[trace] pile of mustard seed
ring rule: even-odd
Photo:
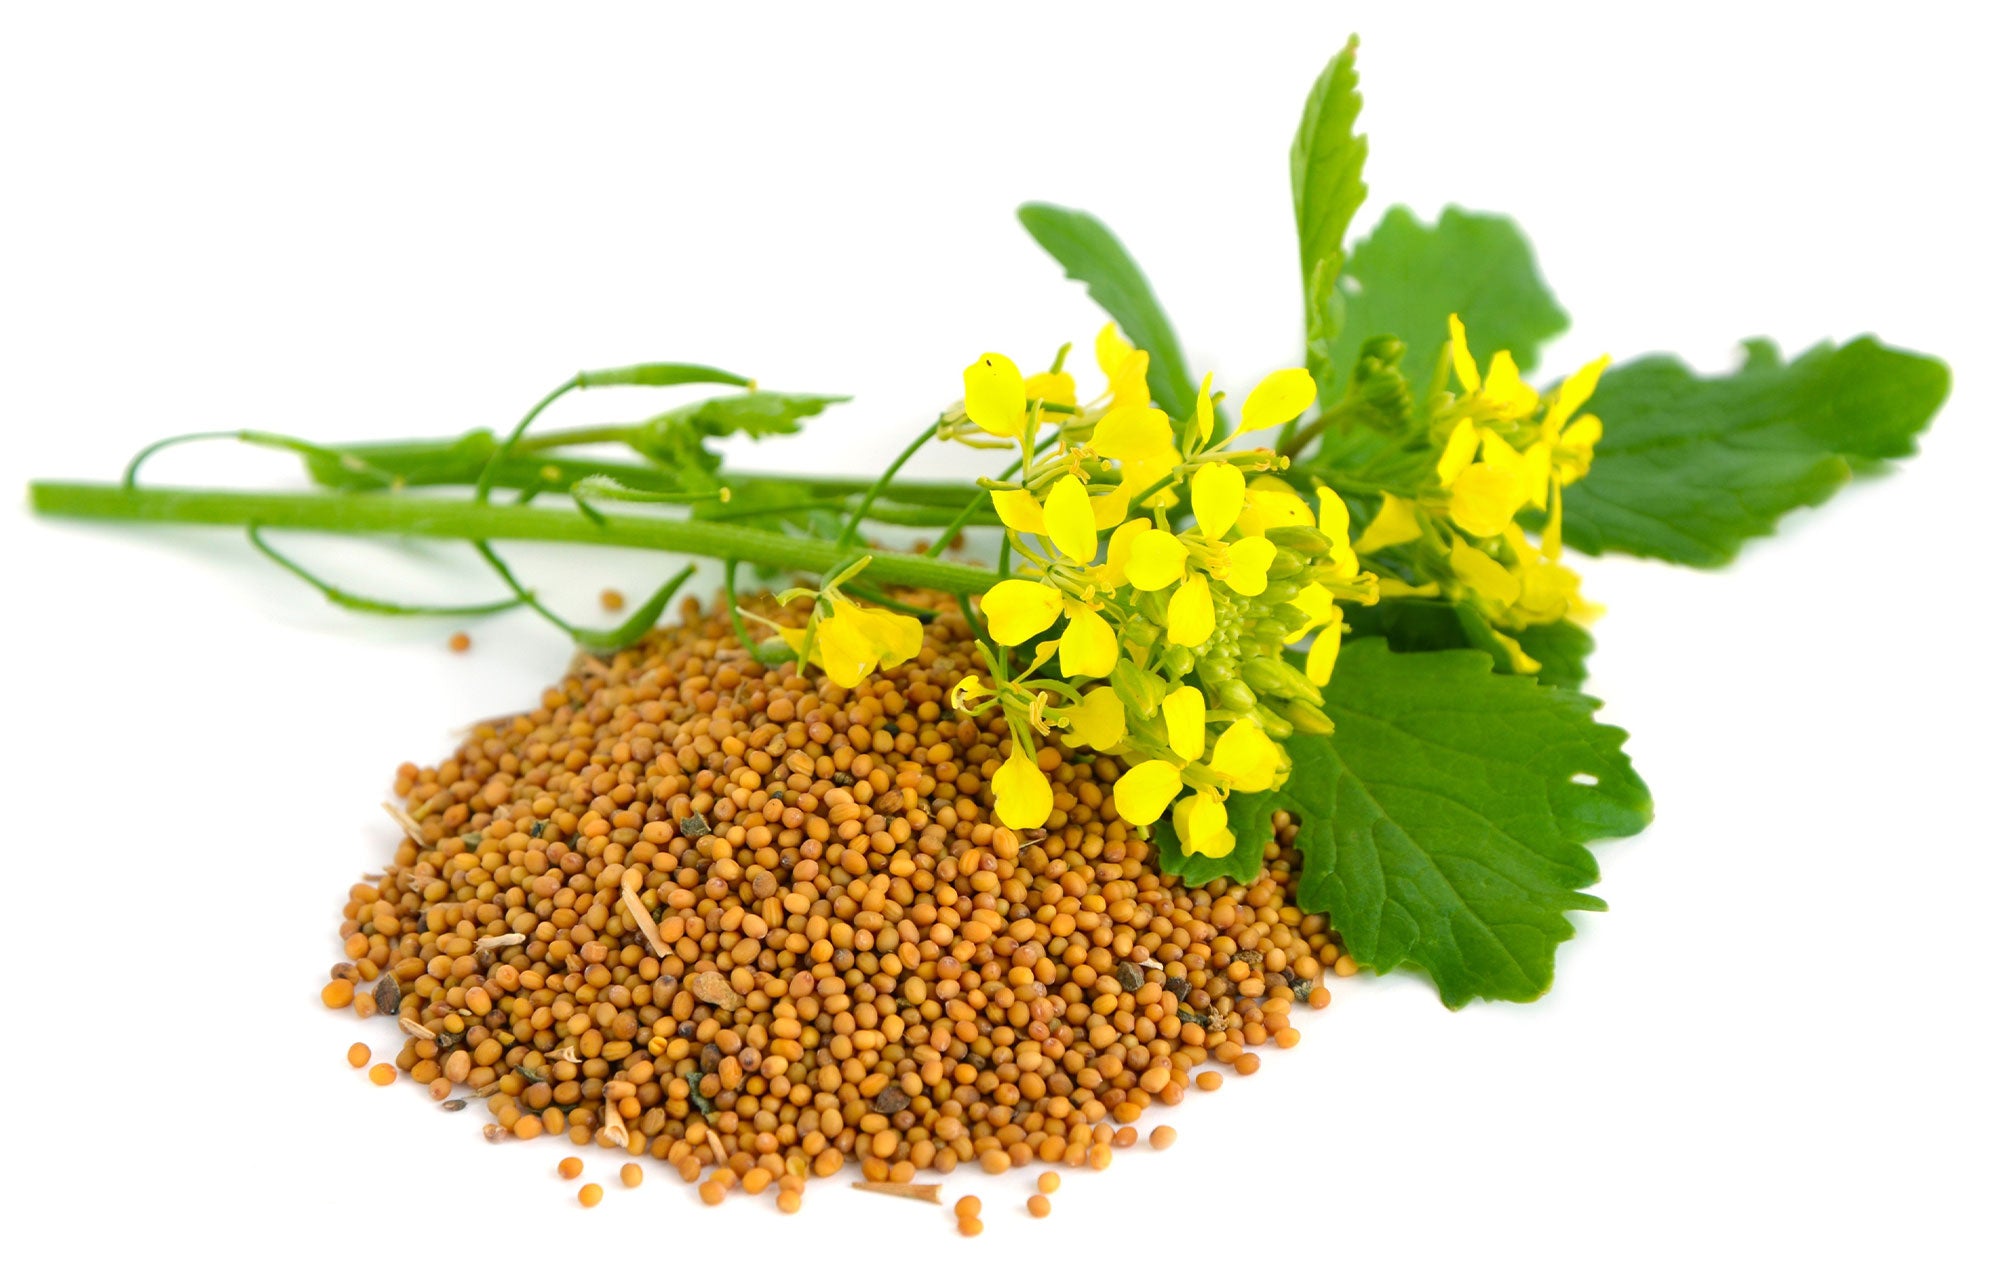
[[[405,1036],[393,1065],[453,1110],[483,1104],[489,1140],[556,1136],[665,1160],[709,1202],[777,1187],[782,1210],[795,1211],[805,1182],[858,1160],[865,1182],[891,1186],[974,1162],[990,1173],[1032,1163],[1105,1168],[1147,1110],[1257,1069],[1256,1045],[1297,1043],[1288,1015],[1298,1001],[1324,1007],[1323,974],[1353,971],[1324,922],[1293,905],[1294,830],[1280,814],[1257,881],[1190,889],[1159,873],[1111,801],[1116,762],[1074,755],[1052,734],[1036,756],[1056,792],[1046,828],[1020,834],[993,821],[988,780],[1012,748],[998,713],[976,720],[948,707],[950,687],[982,666],[967,625],[949,599],[911,591],[899,600],[935,610],[919,656],[848,691],[791,664],[767,668],[741,646],[728,619],[685,604],[681,622],[606,660],[583,658],[530,712],[477,725],[449,760],[397,771],[403,840],[389,869],[351,888],[326,1006],[393,1017]]]

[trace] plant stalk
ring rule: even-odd
[[[235,491],[156,487],[127,488],[117,484],[40,482],[30,485],[31,508],[41,515],[99,520],[296,529],[341,534],[385,534],[474,541],[489,540],[582,543],[659,550],[740,562],[763,567],[823,573],[853,555],[833,542],[726,523],[608,514],[597,522],[572,509],[511,505],[482,505],[467,501],[412,496],[309,492]],[[985,591],[999,578],[986,568],[891,552],[876,552],[864,576],[877,583],[932,588],[954,593]]]

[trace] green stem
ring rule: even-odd
[[[530,438],[520,438],[512,449],[515,454],[537,453],[559,447],[607,443],[630,444],[639,427],[631,425],[594,425],[549,431]]]
[[[870,487],[849,519],[836,541],[837,546],[844,547],[853,543],[857,536],[861,524],[877,498],[881,496],[899,470],[926,444],[935,437],[942,421],[933,422],[907,446]]]
[[[495,467],[507,459],[512,449],[544,410],[573,390],[582,388],[584,381],[583,374],[573,376],[551,391],[534,405],[488,458],[479,475],[473,494],[474,501],[479,504],[487,503],[493,483]]]
[[[733,557],[749,565],[822,574],[854,556],[828,541],[726,523],[608,514],[600,525],[570,509],[472,503],[465,500],[412,496],[306,492],[233,491],[154,487],[128,489],[116,484],[41,482],[30,485],[31,507],[42,515],[106,520],[303,529],[342,534],[396,534],[456,540],[503,540],[593,544],[661,550],[726,560]],[[987,569],[899,553],[877,552],[864,576],[879,583],[931,588],[953,593],[985,591],[999,578]]]
[[[320,577],[267,542],[254,522],[246,528],[250,543],[265,556],[286,571],[319,591],[326,600],[342,608],[364,613],[389,616],[464,617],[491,615],[523,605],[523,599],[518,596],[487,603],[446,605],[410,604],[379,600],[352,593]]]

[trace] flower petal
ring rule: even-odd
[[[1581,368],[1563,381],[1550,403],[1542,425],[1544,437],[1558,434],[1578,408],[1593,395],[1602,372],[1609,366],[1610,356],[1606,354]]]
[[[923,646],[923,623],[914,616],[871,607],[853,606],[851,620],[873,645],[883,668],[892,668],[915,657]]]
[[[1478,427],[1469,419],[1459,421],[1451,433],[1436,465],[1436,470],[1440,483],[1448,488],[1473,460],[1478,450],[1479,436]]]
[[[1126,737],[1125,709],[1115,690],[1108,686],[1100,686],[1085,694],[1080,703],[1067,711],[1070,732],[1062,740],[1072,747],[1081,745],[1099,753],[1111,753]]]
[[[1448,516],[1458,527],[1471,536],[1482,538],[1499,535],[1509,526],[1525,501],[1519,475],[1500,464],[1482,461],[1467,468],[1452,485]]]
[[[1171,421],[1163,410],[1146,406],[1121,406],[1108,411],[1095,427],[1090,445],[1099,456],[1120,461],[1140,461],[1175,452]]]
[[[1228,779],[1234,790],[1251,791],[1267,790],[1274,785],[1278,765],[1282,758],[1279,748],[1259,726],[1246,718],[1230,724],[1216,743],[1208,766]]]
[[[1175,535],[1156,529],[1145,529],[1135,536],[1130,544],[1130,555],[1125,567],[1126,573],[1133,587],[1143,591],[1152,591],[1166,587],[1180,580],[1188,551]]]
[[[1235,524],[1245,505],[1246,481],[1241,470],[1232,465],[1213,462],[1200,466],[1191,481],[1193,511],[1202,534],[1211,539],[1220,540]]]
[[[1454,574],[1480,597],[1503,606],[1511,606],[1519,598],[1520,586],[1514,575],[1492,557],[1477,548],[1462,541],[1456,541],[1450,550],[1449,563]]]
[[[1069,607],[1069,621],[1060,639],[1060,668],[1064,677],[1103,677],[1109,675],[1117,660],[1117,639],[1114,631],[1108,622],[1094,610],[1078,605]]]
[[[1135,352],[1133,346],[1125,340],[1114,322],[1107,322],[1097,333],[1094,344],[1094,354],[1100,372],[1109,378],[1115,374],[1128,356]]]
[[[1180,768],[1169,762],[1155,759],[1142,762],[1128,770],[1115,782],[1113,790],[1114,802],[1120,818],[1134,826],[1146,826],[1158,820],[1168,805],[1183,788]]]
[[[1237,432],[1250,432],[1286,423],[1298,417],[1317,397],[1318,389],[1311,374],[1301,367],[1275,371],[1263,378],[1244,400],[1241,423]]]
[[[1212,392],[1213,372],[1204,376],[1196,401],[1194,448],[1198,450],[1205,447],[1214,431],[1215,419]]]
[[[1074,407],[1077,402],[1074,379],[1068,372],[1041,372],[1027,377],[1024,386],[1026,398],[1057,406]]]
[[[1226,804],[1212,793],[1198,791],[1180,800],[1175,808],[1174,825],[1184,852],[1214,858],[1227,857],[1235,848],[1235,835],[1228,829]]]
[[[1120,525],[1111,535],[1106,552],[1106,560],[1098,571],[1098,578],[1104,587],[1113,589],[1124,586],[1128,582],[1127,567],[1131,556],[1133,543],[1138,536],[1154,527],[1147,518],[1135,518]]]
[[[1006,527],[1025,534],[1043,535],[1047,532],[1042,506],[1030,492],[1022,489],[992,490],[990,495],[997,514]]]
[[[1307,582],[1294,597],[1290,604],[1308,616],[1305,624],[1284,638],[1288,645],[1301,639],[1309,632],[1328,623],[1335,612],[1331,593],[1323,586],[1315,582]]]
[[[1452,366],[1465,394],[1476,394],[1480,388],[1481,381],[1475,360],[1470,352],[1464,325],[1457,314],[1451,314],[1448,320]]]
[[[1340,648],[1344,629],[1341,613],[1338,607],[1334,607],[1332,619],[1315,638],[1307,653],[1305,672],[1315,685],[1324,686],[1330,680]]]
[[[1169,642],[1191,648],[1202,645],[1212,636],[1216,625],[1215,611],[1211,590],[1206,576],[1196,572],[1176,590],[1169,602],[1167,613],[1167,638]]]
[[[1385,494],[1380,508],[1362,535],[1353,545],[1357,553],[1367,553],[1420,539],[1422,532],[1416,514],[1414,502],[1394,495]]]
[[[1021,645],[1050,626],[1061,612],[1062,594],[1051,586],[1028,579],[1009,579],[997,584],[983,596],[981,606],[994,639],[1006,647]]]
[[[1097,546],[1095,513],[1084,485],[1074,474],[1066,474],[1055,483],[1042,507],[1049,537],[1061,553],[1077,564],[1087,564],[1095,557]]]
[[[867,635],[854,621],[851,614],[842,613],[842,603],[836,603],[834,615],[821,619],[814,631],[814,650],[811,655],[836,685],[846,688],[856,687],[875,666],[880,654]]]
[[[963,370],[966,416],[986,433],[1009,438],[1020,437],[1024,430],[1026,407],[1025,383],[1017,366],[1004,355],[989,352]]]
[[[1040,828],[1047,820],[1053,807],[1053,793],[1050,783],[1039,767],[1031,750],[1025,749],[1017,741],[1009,757],[991,779],[995,812],[1003,824],[1014,829]]]
[[[1254,597],[1264,592],[1268,584],[1268,570],[1275,557],[1276,546],[1262,536],[1249,536],[1232,543],[1228,548],[1229,559],[1228,568],[1222,579],[1232,590],[1240,595]]]
[[[1314,520],[1310,508],[1291,485],[1282,479],[1264,475],[1250,482],[1246,493],[1245,506],[1236,523],[1236,528],[1245,534],[1263,535],[1272,527],[1312,525]]]
[[[1205,748],[1204,734],[1205,700],[1200,689],[1193,686],[1183,686],[1168,694],[1163,701],[1161,710],[1171,749],[1187,761],[1199,760]]]
[[[1539,398],[1534,389],[1523,381],[1511,353],[1502,349],[1495,353],[1489,364],[1486,384],[1481,397],[1499,420],[1514,420],[1524,418],[1531,414],[1539,403]]]

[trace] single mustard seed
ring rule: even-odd
[[[564,1157],[559,1163],[557,1167],[558,1174],[565,1180],[572,1180],[580,1176],[583,1170],[583,1163],[579,1157]]]
[[[1044,1194],[1038,1194],[1028,1197],[1027,1208],[1031,1216],[1038,1218],[1045,1218],[1050,1214],[1052,1207],[1050,1199]]]
[[[715,1206],[721,1204],[726,1196],[727,1189],[721,1182],[711,1179],[701,1183],[698,1192],[699,1196],[704,1205]]]
[[[1058,1190],[1062,1181],[1058,1172],[1043,1172],[1037,1179],[1037,1190],[1043,1194],[1052,1194]]]
[[[635,1188],[643,1182],[643,1170],[637,1163],[628,1163],[620,1167],[620,1181],[626,1188]]]
[[[608,588],[602,591],[600,595],[600,603],[603,609],[608,612],[615,612],[622,611],[627,603],[623,593],[616,589]]]
[[[957,1227],[959,1234],[965,1237],[975,1237],[982,1233],[984,1228],[983,1222],[976,1216],[960,1217],[957,1222]]]
[[[959,1198],[954,1205],[954,1215],[961,1219],[970,1218],[979,1216],[982,1206],[981,1200],[977,1196],[967,1195]]]
[[[453,653],[464,653],[470,649],[472,644],[471,638],[467,633],[460,631],[452,634],[447,641],[448,649]]]
[[[995,1148],[984,1152],[979,1159],[980,1168],[988,1174],[998,1174],[1004,1172],[1013,1164],[1007,1151]]]
[[[1153,1129],[1149,1137],[1149,1143],[1154,1150],[1161,1151],[1168,1149],[1173,1145],[1177,1137],[1176,1129],[1168,1125],[1159,1125]]]
[[[371,1052],[367,1044],[358,1042],[351,1045],[346,1054],[349,1065],[357,1070],[367,1066],[371,1057]]]
[[[1211,1092],[1220,1088],[1223,1082],[1223,1078],[1219,1071],[1204,1071],[1197,1076],[1195,1082],[1198,1089]]]
[[[794,1214],[799,1211],[802,1201],[801,1193],[795,1189],[787,1189],[780,1192],[776,1201],[778,1209],[785,1214]]]
[[[348,1008],[353,1002],[355,991],[354,982],[344,979],[337,978],[324,985],[322,992],[322,1002],[327,1008],[338,1009]]]
[[[590,1183],[582,1186],[578,1193],[578,1201],[584,1208],[594,1208],[602,1201],[604,1193],[602,1186],[596,1183]]]
[[[368,1076],[372,1083],[378,1086],[386,1086],[394,1083],[397,1077],[397,1071],[395,1067],[387,1063],[377,1063],[368,1071]]]

